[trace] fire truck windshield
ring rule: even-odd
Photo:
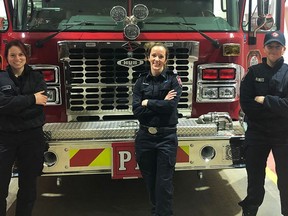
[[[239,17],[238,0],[144,0],[136,0],[132,2],[135,4],[130,7],[127,0],[72,0],[16,0],[14,3],[14,21],[13,26],[14,30],[27,31],[87,31],[123,31],[123,27],[127,21],[133,16],[133,6],[140,4],[148,9],[148,16],[143,20],[136,20],[136,24],[138,25],[142,32],[163,31],[195,31],[196,28],[201,31],[233,31],[239,29]],[[121,6],[126,12],[124,21],[116,21],[111,18],[111,9],[116,6]],[[195,29],[186,27],[193,22]],[[166,25],[170,23],[182,23],[178,25]],[[183,25],[184,20],[188,25]],[[85,23],[85,25],[79,25],[79,23]]]

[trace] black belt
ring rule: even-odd
[[[145,131],[149,133],[150,134],[154,135],[162,133],[174,133],[178,130],[177,129],[176,127],[152,127],[144,125],[140,125],[140,129]]]

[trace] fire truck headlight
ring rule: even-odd
[[[212,160],[216,155],[216,150],[211,146],[205,146],[205,147],[201,149],[201,155],[205,162],[208,162]]]
[[[47,104],[50,105],[57,105],[61,104],[60,96],[60,92],[58,87],[48,87],[47,92],[47,98],[48,96]]]
[[[138,4],[136,5],[135,5],[132,11],[133,15],[139,20],[143,20],[147,18],[149,13],[149,11],[147,7],[148,6],[146,6],[143,4]]]
[[[220,87],[219,90],[219,98],[224,99],[231,99],[235,97],[235,91],[236,91],[234,87]]]
[[[46,151],[44,154],[44,165],[48,167],[51,167],[56,164],[57,160],[57,157],[55,153],[50,151]]]
[[[218,88],[208,87],[204,87],[202,90],[202,98],[205,99],[214,99],[218,98]]]
[[[115,6],[111,9],[110,14],[110,15],[114,21],[119,22],[123,21],[127,16],[127,12],[125,8],[121,6]]]
[[[124,33],[125,37],[126,37],[130,40],[134,40],[139,36],[140,32],[140,28],[135,24],[127,24],[124,29]]]

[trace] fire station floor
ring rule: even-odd
[[[62,177],[62,184],[58,187],[56,183],[57,178],[44,176],[39,178],[38,198],[34,210],[33,216],[138,216],[149,216],[149,206],[147,193],[142,179],[114,180],[108,175],[86,175],[84,176],[66,176]],[[224,170],[209,170],[203,171],[203,178],[199,179],[196,171],[179,171],[175,173],[174,181],[175,189],[174,204],[175,216],[242,216],[241,209],[237,204],[246,194],[246,169],[226,169]],[[266,188],[266,192],[264,202],[260,208],[257,216],[280,216],[280,206],[279,195],[276,183],[276,176],[273,171],[274,167],[273,161],[269,160],[267,169]],[[15,196],[17,188],[17,179],[14,178],[10,186],[10,193],[8,201],[9,208],[6,216],[14,216],[15,200]]]

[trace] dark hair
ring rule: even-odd
[[[146,51],[146,53],[147,59],[150,55],[151,51],[153,47],[158,46],[164,47],[166,51],[166,61],[168,58],[169,54],[169,50],[167,46],[163,43],[159,42],[148,42],[150,43],[146,43],[144,46],[144,47]]]
[[[12,46],[16,46],[20,48],[21,52],[22,51],[26,58],[26,60],[27,62],[29,58],[28,53],[28,51],[26,47],[22,41],[16,39],[14,40],[13,40],[7,43],[5,47],[5,50],[4,55],[7,61],[8,57],[8,54],[9,50]]]

